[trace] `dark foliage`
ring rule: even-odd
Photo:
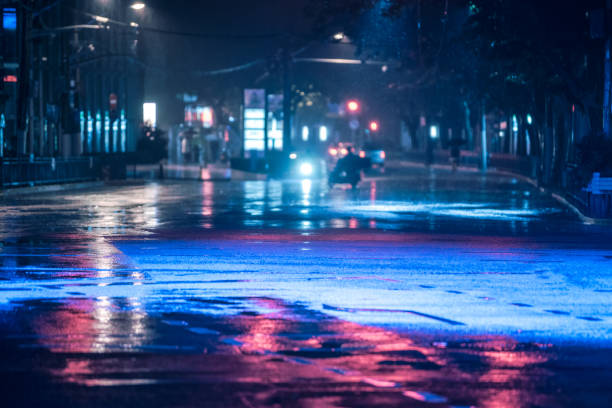
[[[585,138],[577,145],[580,168],[580,178],[585,186],[590,181],[594,172],[600,172],[602,176],[612,177],[612,140],[603,138],[602,135],[594,134]]]

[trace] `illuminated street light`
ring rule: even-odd
[[[377,132],[379,129],[379,123],[376,121],[371,121],[369,125],[370,130],[373,132]]]
[[[141,2],[134,2],[130,7],[135,10],[141,10],[145,8],[145,3]]]
[[[339,32],[333,35],[333,39],[337,41],[342,41],[340,40],[344,39],[344,34],[343,32]]]
[[[97,22],[104,24],[105,24],[109,22],[109,18],[101,16],[96,16],[98,15],[94,16],[93,15],[93,19]]]

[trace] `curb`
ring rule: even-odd
[[[59,184],[54,184],[26,187],[15,187],[4,190],[0,190],[0,198],[5,197],[34,194],[43,193],[49,193],[78,190],[108,186],[144,185],[144,180],[116,180],[107,182],[101,181],[82,182]]]
[[[612,219],[598,218],[593,218],[586,215],[578,208],[560,194],[550,189],[544,187],[538,186],[537,182],[531,178],[508,170],[504,170],[496,168],[490,168],[487,173],[496,173],[502,175],[514,177],[520,179],[536,188],[541,192],[549,195],[557,201],[568,208],[577,215],[582,222],[589,225],[612,225]],[[466,172],[466,166],[460,166],[457,172],[471,173],[479,170],[478,168],[468,167]],[[423,164],[407,160],[397,160],[396,162],[404,165],[409,164],[415,166],[422,167]],[[450,170],[451,166],[443,164],[439,164],[432,166],[433,170],[438,169]]]
[[[520,174],[505,170],[491,169],[492,172],[503,175],[510,176],[521,179],[521,180],[530,184],[543,193],[548,194],[556,200],[567,207],[579,217],[585,224],[592,225],[612,225],[612,219],[598,218],[594,218],[587,216],[578,208],[560,194],[555,192],[550,189],[544,187],[538,186],[537,182],[531,178]]]

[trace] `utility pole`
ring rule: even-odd
[[[609,138],[611,137],[610,127],[611,117],[611,105],[612,77],[611,79],[612,69],[611,50],[612,46],[611,39],[611,32],[610,28],[611,20],[612,0],[605,0],[604,32],[605,38],[604,63],[604,84],[603,107],[603,129],[604,137]]]
[[[29,109],[30,87],[30,42],[28,38],[31,26],[32,13],[29,9],[29,4],[25,4],[18,8],[18,21],[20,21],[18,38],[19,44],[19,72],[18,76],[19,80],[18,86],[17,109],[17,130],[18,136],[17,153],[22,156],[26,155],[27,149],[27,139],[29,124],[31,120]]]
[[[4,86],[4,57],[6,48],[3,23],[0,21],[0,188],[1,186],[1,176],[2,161],[4,154],[4,130],[6,121],[5,120],[5,103],[9,96],[5,93]]]
[[[288,152],[291,147],[291,105],[292,94],[291,93],[290,66],[291,62],[291,57],[287,49],[285,47],[282,54],[283,84],[283,151]]]
[[[484,99],[482,102],[482,119],[481,128],[482,126],[481,133],[481,168],[483,172],[487,172],[488,162],[487,139],[487,134],[486,111],[486,105]]]

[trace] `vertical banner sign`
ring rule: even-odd
[[[268,150],[282,150],[283,146],[283,94],[270,94],[268,97],[268,118],[267,122],[268,130]]]
[[[124,153],[126,152],[127,142],[127,122],[126,113],[124,109],[122,109],[120,115],[120,150],[123,154]]]
[[[265,127],[265,116],[266,94],[264,89],[244,89],[244,120],[243,124],[244,134],[244,148],[245,152],[252,151],[264,151]]]

